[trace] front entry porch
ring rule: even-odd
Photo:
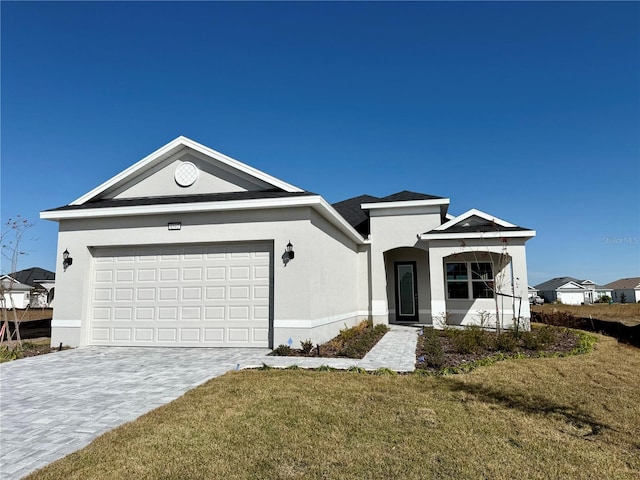
[[[429,276],[428,253],[421,248],[403,247],[390,250],[384,253],[384,257],[387,289],[386,288],[390,324],[411,325],[416,324],[427,325],[431,324],[430,309],[430,293]]]

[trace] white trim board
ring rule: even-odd
[[[84,195],[70,203],[70,205],[81,205],[107,191],[125,183],[139,173],[164,160],[186,148],[202,154],[227,166],[233,170],[237,170],[283,190],[289,192],[303,192],[300,188],[285,182],[257,169],[183,136],[180,136],[142,159]]]

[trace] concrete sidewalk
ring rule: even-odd
[[[391,326],[390,330],[363,360],[266,356],[271,350],[251,348],[181,348],[95,347],[70,350],[24,359],[0,365],[0,479],[14,480],[88,445],[96,437],[179,397],[189,390],[231,370],[263,366],[285,367],[293,365],[310,368],[326,365],[336,368],[345,369],[355,365],[370,370],[386,367],[401,372],[414,371],[417,329],[411,327]]]

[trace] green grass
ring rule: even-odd
[[[300,479],[443,479],[514,479],[583,478],[636,479],[640,469],[640,381],[640,350],[618,344],[612,339],[600,336],[591,353],[563,358],[543,358],[502,361],[464,375],[438,376],[363,374],[357,371],[256,370],[233,372],[212,380],[175,401],[97,439],[91,445],[28,477],[30,479]]]

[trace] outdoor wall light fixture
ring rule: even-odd
[[[73,259],[70,255],[67,249],[65,249],[65,250],[62,255],[63,255],[63,270],[66,271],[69,266],[73,264]]]
[[[290,241],[289,242],[286,246],[285,251],[282,256],[282,258],[285,268],[289,261],[290,261],[294,259],[295,253],[293,249],[293,246]]]

